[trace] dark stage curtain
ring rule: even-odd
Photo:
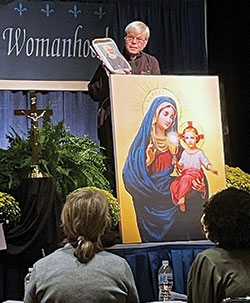
[[[16,227],[5,233],[6,240],[8,244],[8,248],[7,252],[12,255],[16,255],[22,253],[31,248],[38,251],[40,256],[42,248],[46,254],[54,250],[57,245],[59,236],[59,222],[61,207],[61,203],[57,196],[53,180],[52,178],[31,178],[23,180],[19,188],[14,195],[17,201],[19,201],[22,217],[21,222]]]
[[[123,30],[128,23],[136,20],[140,20],[146,23],[151,28],[151,36],[146,51],[151,54],[157,57],[160,63],[162,74],[186,74],[199,73],[203,74],[207,72],[206,36],[205,31],[205,0],[136,0],[126,0],[122,1],[110,1],[114,3],[116,15],[114,16],[113,35],[116,42],[122,48],[123,44],[124,32]]]
[[[226,159],[227,163],[232,166],[238,166],[247,173],[250,173],[250,157],[249,122],[250,104],[249,100],[250,92],[249,80],[250,74],[250,58],[249,54],[250,48],[250,40],[248,31],[250,26],[250,17],[249,19],[250,4],[250,0],[243,0],[239,1],[235,0],[228,1],[222,0],[211,1],[207,1],[207,11],[208,19],[207,19],[209,67],[210,73],[219,75],[220,81],[224,87],[224,95],[229,128],[230,154]]]
[[[0,252],[0,301],[8,299],[22,300],[24,293],[24,287],[23,282],[29,267],[32,267],[33,263],[42,257],[44,252],[46,255],[52,252],[58,247],[58,243],[62,240],[62,234],[59,227],[59,220],[62,205],[57,196],[52,178],[38,178],[36,179],[24,179],[19,188],[13,196],[19,201],[22,214],[21,221],[15,228],[5,231],[5,236],[7,244],[7,250]]]

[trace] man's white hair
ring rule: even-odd
[[[150,35],[150,31],[148,26],[142,22],[140,21],[133,21],[126,26],[125,31],[125,35],[127,35],[132,32],[134,32],[138,34],[140,33],[144,33],[145,31],[146,37],[145,35],[146,40],[148,40]]]

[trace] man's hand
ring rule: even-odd
[[[132,74],[130,70],[128,69],[124,69],[118,72],[115,73],[118,74],[124,74],[122,75],[126,74],[130,74],[128,75]]]
[[[130,70],[128,69],[123,69],[124,73],[127,74],[132,74]]]

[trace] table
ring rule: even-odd
[[[126,259],[130,266],[134,275],[135,280],[141,303],[146,302],[153,302],[158,299],[158,270],[163,260],[169,260],[171,266],[174,274],[174,284],[173,291],[183,294],[186,294],[186,287],[188,272],[194,259],[199,252],[214,246],[212,242],[205,240],[201,241],[185,241],[175,242],[132,244],[118,244],[108,249],[110,251]]]

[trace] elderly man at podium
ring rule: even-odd
[[[107,157],[107,166],[109,166],[109,171],[113,174],[106,176],[110,182],[113,189],[115,192],[114,169],[113,142],[112,137],[112,128],[110,111],[109,82],[107,73],[103,64],[100,64],[88,86],[88,91],[91,98],[95,101],[99,102],[98,123],[98,137],[100,141],[100,145],[105,148],[105,154]],[[125,35],[124,39],[125,43],[123,54],[126,59],[132,67],[131,74],[160,74],[160,68],[158,60],[154,57],[144,52],[143,51],[147,44],[149,39],[150,33],[149,27],[141,21],[134,21],[127,25],[125,29]]]

